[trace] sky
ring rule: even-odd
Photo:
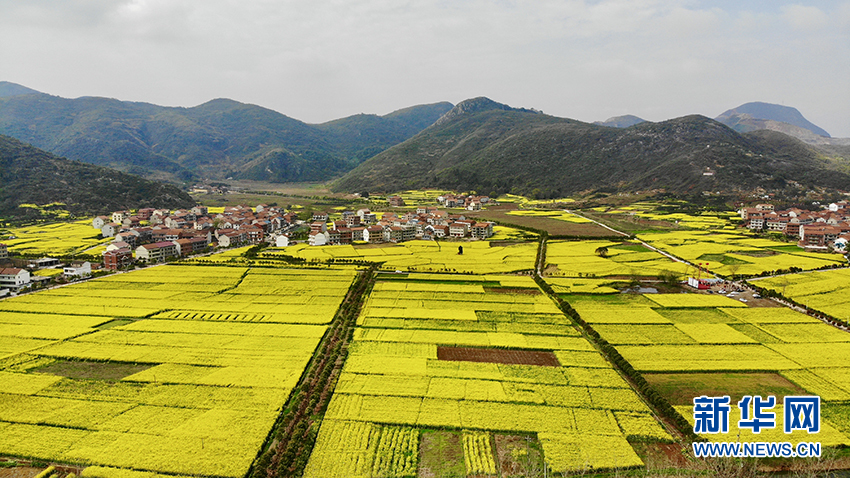
[[[629,113],[654,122],[696,113],[712,117],[751,100],[794,106],[808,119],[836,137],[850,137],[850,0],[839,1],[557,0],[0,0],[0,78],[61,97],[100,96],[172,106],[192,107],[215,98],[228,98],[265,107],[312,124],[360,113],[384,114],[407,106],[483,96],[517,107],[536,108],[548,114],[591,122]]]

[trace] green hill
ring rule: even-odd
[[[189,195],[172,185],[145,179],[110,169],[61,158],[6,136],[0,135],[0,216],[7,219],[31,215],[35,212],[31,209],[18,207],[22,204],[44,205],[54,203],[64,203],[67,210],[75,214],[102,214],[117,210],[144,207],[181,208],[191,207],[195,203]]]
[[[217,99],[192,108],[168,107],[96,97],[67,99],[36,92],[7,82],[2,91],[10,91],[8,96],[0,95],[0,134],[6,134],[58,155],[151,178],[185,181],[201,178],[218,179],[229,177],[281,182],[325,180],[346,172],[364,160],[410,137],[432,123],[453,106],[447,103],[416,106],[382,116],[358,115],[318,125],[308,124],[268,109],[227,99]]]
[[[416,136],[369,159],[334,184],[334,190],[383,192],[425,187],[470,190],[492,195],[508,192],[544,197],[556,197],[597,190],[624,191],[662,189],[679,192],[724,191],[750,191],[757,187],[784,188],[796,182],[805,187],[824,187],[850,190],[850,176],[836,171],[837,166],[800,141],[779,133],[761,132],[742,135],[718,122],[702,116],[690,116],[657,123],[645,122],[623,129],[600,126],[507,107],[486,99],[461,101],[452,111]]]
[[[31,94],[35,94],[39,93],[38,91],[28,88],[18,84],[5,81],[0,81],[0,97],[16,96],[21,95]]]

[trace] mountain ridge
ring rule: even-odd
[[[175,181],[192,181],[200,178],[223,179],[229,177],[277,182],[324,180],[346,172],[367,158],[412,136],[435,121],[454,105],[445,102],[407,107],[384,115],[355,115],[320,124],[309,124],[270,109],[225,98],[217,98],[193,107],[167,107],[141,102],[129,102],[100,97],[62,98],[35,92],[0,97],[0,132],[55,154],[93,164],[102,165],[151,178]],[[22,92],[20,85],[9,84],[7,90]]]
[[[646,122],[627,128],[611,128],[569,119],[499,108],[483,110],[439,121],[412,138],[369,159],[334,183],[333,190],[351,192],[381,192],[424,187],[477,191],[486,194],[516,193],[542,197],[561,197],[595,190],[622,191],[661,189],[684,192],[753,190],[757,187],[784,189],[794,184],[850,190],[850,177],[805,144],[786,135],[760,134],[743,135],[716,121],[701,115],[692,115],[656,123]],[[781,144],[789,148],[793,145],[793,154],[787,155],[772,146]]]
[[[116,210],[133,209],[141,207],[184,208],[193,206],[195,202],[188,194],[172,185],[145,179],[107,168],[59,157],[7,136],[0,135],[0,216],[7,219],[32,215],[32,209],[19,208],[19,204],[37,204],[64,203],[67,210],[75,214],[103,214]]]

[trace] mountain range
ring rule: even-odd
[[[61,208],[77,215],[92,214],[103,214],[118,210],[145,207],[170,208],[185,208],[193,206],[195,202],[189,195],[176,186],[157,181],[149,180],[107,168],[61,158],[7,136],[0,135],[0,217],[7,219],[38,215],[33,209],[18,207],[22,204],[43,205],[62,202]]]
[[[326,180],[348,171],[364,160],[412,136],[435,121],[452,108],[450,102],[409,107],[383,116],[360,114],[317,125],[308,124],[268,109],[227,99],[216,99],[192,108],[164,107],[147,103],[129,102],[100,97],[62,98],[45,94],[10,82],[0,82],[0,132],[60,156],[117,169],[146,177],[176,181],[234,178],[277,182]]]
[[[794,138],[776,131],[762,130],[742,134],[713,119],[696,115],[656,123],[642,122],[626,128],[608,127],[511,108],[486,98],[475,98],[460,103],[440,120],[414,137],[365,161],[334,184],[337,191],[390,191],[426,187],[476,191],[492,195],[508,192],[539,197],[560,197],[597,190],[624,191],[661,189],[679,192],[719,191],[728,193],[752,190],[756,188],[775,189],[820,187],[850,190],[847,162],[828,160],[821,152]]]
[[[712,119],[695,115],[654,123],[629,114],[593,124],[546,115],[534,109],[514,108],[483,97],[463,101],[456,105],[446,102],[409,107],[383,116],[360,114],[320,124],[309,124],[262,107],[219,98],[192,108],[169,107],[97,97],[69,99],[48,95],[14,83],[0,82],[0,132],[55,154],[152,178],[177,182],[234,178],[276,182],[337,180],[331,187],[340,192],[388,191],[424,187],[473,190],[492,194],[510,192],[548,197],[595,191],[665,190],[684,192],[718,191],[737,192],[755,189],[822,188],[850,190],[850,140],[836,139],[806,120],[796,109],[763,103],[748,103]]]

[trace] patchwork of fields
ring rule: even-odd
[[[79,464],[90,464],[176,474],[240,477],[246,473],[346,293],[355,273],[354,269],[302,270],[174,265],[151,268],[0,302],[2,357],[0,365],[0,454]]]
[[[311,455],[301,457],[308,477],[461,476],[543,476],[543,470],[565,473],[644,467],[652,450],[681,449],[680,436],[663,427],[640,395],[599,350],[624,359],[685,418],[692,420],[694,395],[818,395],[823,399],[821,444],[839,449],[850,444],[850,333],[784,307],[755,307],[717,294],[622,294],[619,290],[639,279],[683,277],[695,269],[634,242],[547,240],[543,278],[580,316],[586,331],[564,314],[532,279],[539,243],[413,241],[387,245],[270,248],[249,261],[243,248],[180,263],[139,270],[0,300],[0,455],[88,466],[82,476],[93,478],[244,477],[263,446],[355,279],[358,268],[338,265],[350,260],[382,264],[376,282],[358,282],[368,294],[340,360],[328,360],[336,384],[323,417],[302,387],[297,387],[319,432]],[[729,214],[698,216],[653,212],[649,203],[596,212],[678,223],[690,230],[638,234],[648,244],[721,274],[753,274],[792,267],[813,269],[842,262],[839,256],[805,253],[795,247],[730,231]],[[757,279],[753,283],[779,292],[807,306],[849,321],[848,268]],[[5,240],[11,251],[44,254],[78,253],[100,244],[99,234],[86,221],[11,230],[19,239]],[[540,218],[569,227],[590,227],[587,220],[559,211],[503,210],[501,215],[528,220]],[[775,430],[739,437],[745,441],[787,441],[789,436]],[[498,240],[521,241],[537,236],[498,225]],[[296,267],[271,267],[284,255],[306,260]],[[344,306],[351,328],[359,302],[348,300]],[[432,199],[438,191],[408,192],[411,199]],[[795,431],[790,441],[811,441],[813,437]],[[708,439],[726,441],[731,437],[716,434]]]
[[[607,241],[548,241],[546,253],[546,263],[551,267],[546,270],[546,277],[583,277],[587,278],[613,276],[655,276],[665,273],[673,273],[678,276],[683,276],[688,269],[687,265],[672,260],[639,244],[622,243]],[[599,249],[605,249],[603,254]]]
[[[507,245],[494,245],[487,241],[459,242],[444,242],[416,240],[393,245],[373,246],[356,246],[347,245],[312,247],[306,244],[293,245],[275,252],[264,252],[261,257],[273,257],[277,253],[302,258],[308,261],[324,261],[335,259],[381,262],[383,270],[395,270],[425,272],[451,272],[475,274],[504,273],[533,269],[538,245],[532,242]],[[463,247],[463,254],[458,253],[458,246]]]
[[[486,473],[494,466],[494,434],[536,434],[551,470],[641,466],[642,462],[626,439],[671,440],[638,396],[528,276],[480,276],[417,274],[403,275],[385,274],[379,278],[360,317],[352,345],[307,468],[306,477],[369,476],[387,462],[409,465],[409,458],[418,456],[418,446],[411,440],[394,440],[395,447],[383,447],[386,433],[407,433],[411,429],[445,428],[463,432],[463,453],[468,473]]]
[[[840,255],[805,252],[794,244],[785,244],[766,239],[756,238],[740,233],[729,231],[675,231],[677,232],[640,234],[639,238],[659,249],[693,263],[700,263],[713,272],[725,275],[734,275],[739,274],[752,275],[764,272],[797,267],[807,270],[839,264],[846,264],[846,260]]]
[[[811,317],[783,307],[750,308],[739,302],[722,296],[689,294],[620,295],[613,296],[563,295],[592,327],[652,383],[656,384],[683,416],[691,419],[693,415],[692,397],[708,393],[736,395],[730,380],[736,377],[744,382],[742,394],[785,395],[819,395],[825,403],[824,416],[828,419],[817,438],[825,446],[850,446],[850,423],[845,418],[850,410],[846,404],[850,397],[847,362],[850,358],[850,334],[823,323]],[[741,439],[747,441],[786,441],[780,422],[778,436],[742,432]],[[810,441],[808,433],[793,433],[790,441]],[[748,377],[770,377],[771,387],[761,388],[757,379]],[[724,441],[730,437],[715,434],[708,439]],[[676,385],[665,389],[672,379]]]
[[[850,321],[850,290],[846,287],[850,280],[850,268],[834,270],[785,275],[762,279],[752,279],[752,284],[765,288],[774,290],[804,306],[824,312],[845,321]]]

